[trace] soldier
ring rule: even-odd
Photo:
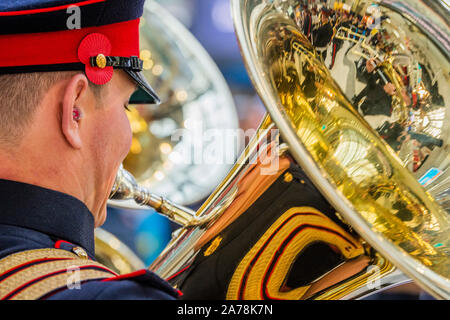
[[[141,73],[143,63],[139,58],[139,20],[143,12],[143,0],[18,0],[0,2],[0,242],[0,299],[175,299],[181,294],[149,270],[142,270],[126,275],[120,275],[95,261],[94,242],[94,228],[102,225],[106,218],[106,204],[118,167],[127,154],[131,143],[131,132],[125,109],[129,103],[158,103],[158,98]]]

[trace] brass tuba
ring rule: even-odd
[[[449,58],[448,12],[442,2],[402,1],[334,1],[331,7],[321,1],[277,0],[231,0],[237,36],[250,76],[268,112],[258,131],[223,181],[195,213],[150,194],[125,173],[116,180],[113,197],[136,199],[138,203],[153,206],[182,225],[166,248],[149,268],[182,290],[186,299],[356,299],[412,280],[437,298],[450,299],[449,220],[449,111],[447,98],[450,72]]]

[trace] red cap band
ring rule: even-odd
[[[139,19],[123,22],[98,27],[91,27],[79,29],[51,32],[24,34],[4,35],[0,35],[0,68],[5,67],[37,66],[46,65],[78,63],[82,63],[78,56],[78,49],[83,39],[88,35],[92,33],[99,33],[105,36],[109,41],[111,45],[111,50],[110,55],[124,57],[139,56]],[[99,54],[103,52],[99,52],[93,55]]]

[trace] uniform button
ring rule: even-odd
[[[292,182],[293,178],[293,175],[291,173],[287,172],[286,174],[285,172],[284,178],[284,182],[288,183]]]
[[[72,250],[77,256],[83,259],[87,259],[89,258],[86,252],[83,248],[79,247],[74,247]]]

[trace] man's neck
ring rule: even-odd
[[[84,203],[91,209],[92,204],[89,201],[86,190],[89,184],[87,180],[82,183],[83,178],[80,174],[80,170],[77,170],[76,166],[71,166],[71,161],[62,157],[49,150],[41,150],[34,146],[28,150],[25,146],[15,150],[11,149],[0,148],[0,179],[10,180],[34,185],[68,194],[78,199]],[[35,150],[40,150],[37,155]],[[53,150],[58,150],[56,146]]]

